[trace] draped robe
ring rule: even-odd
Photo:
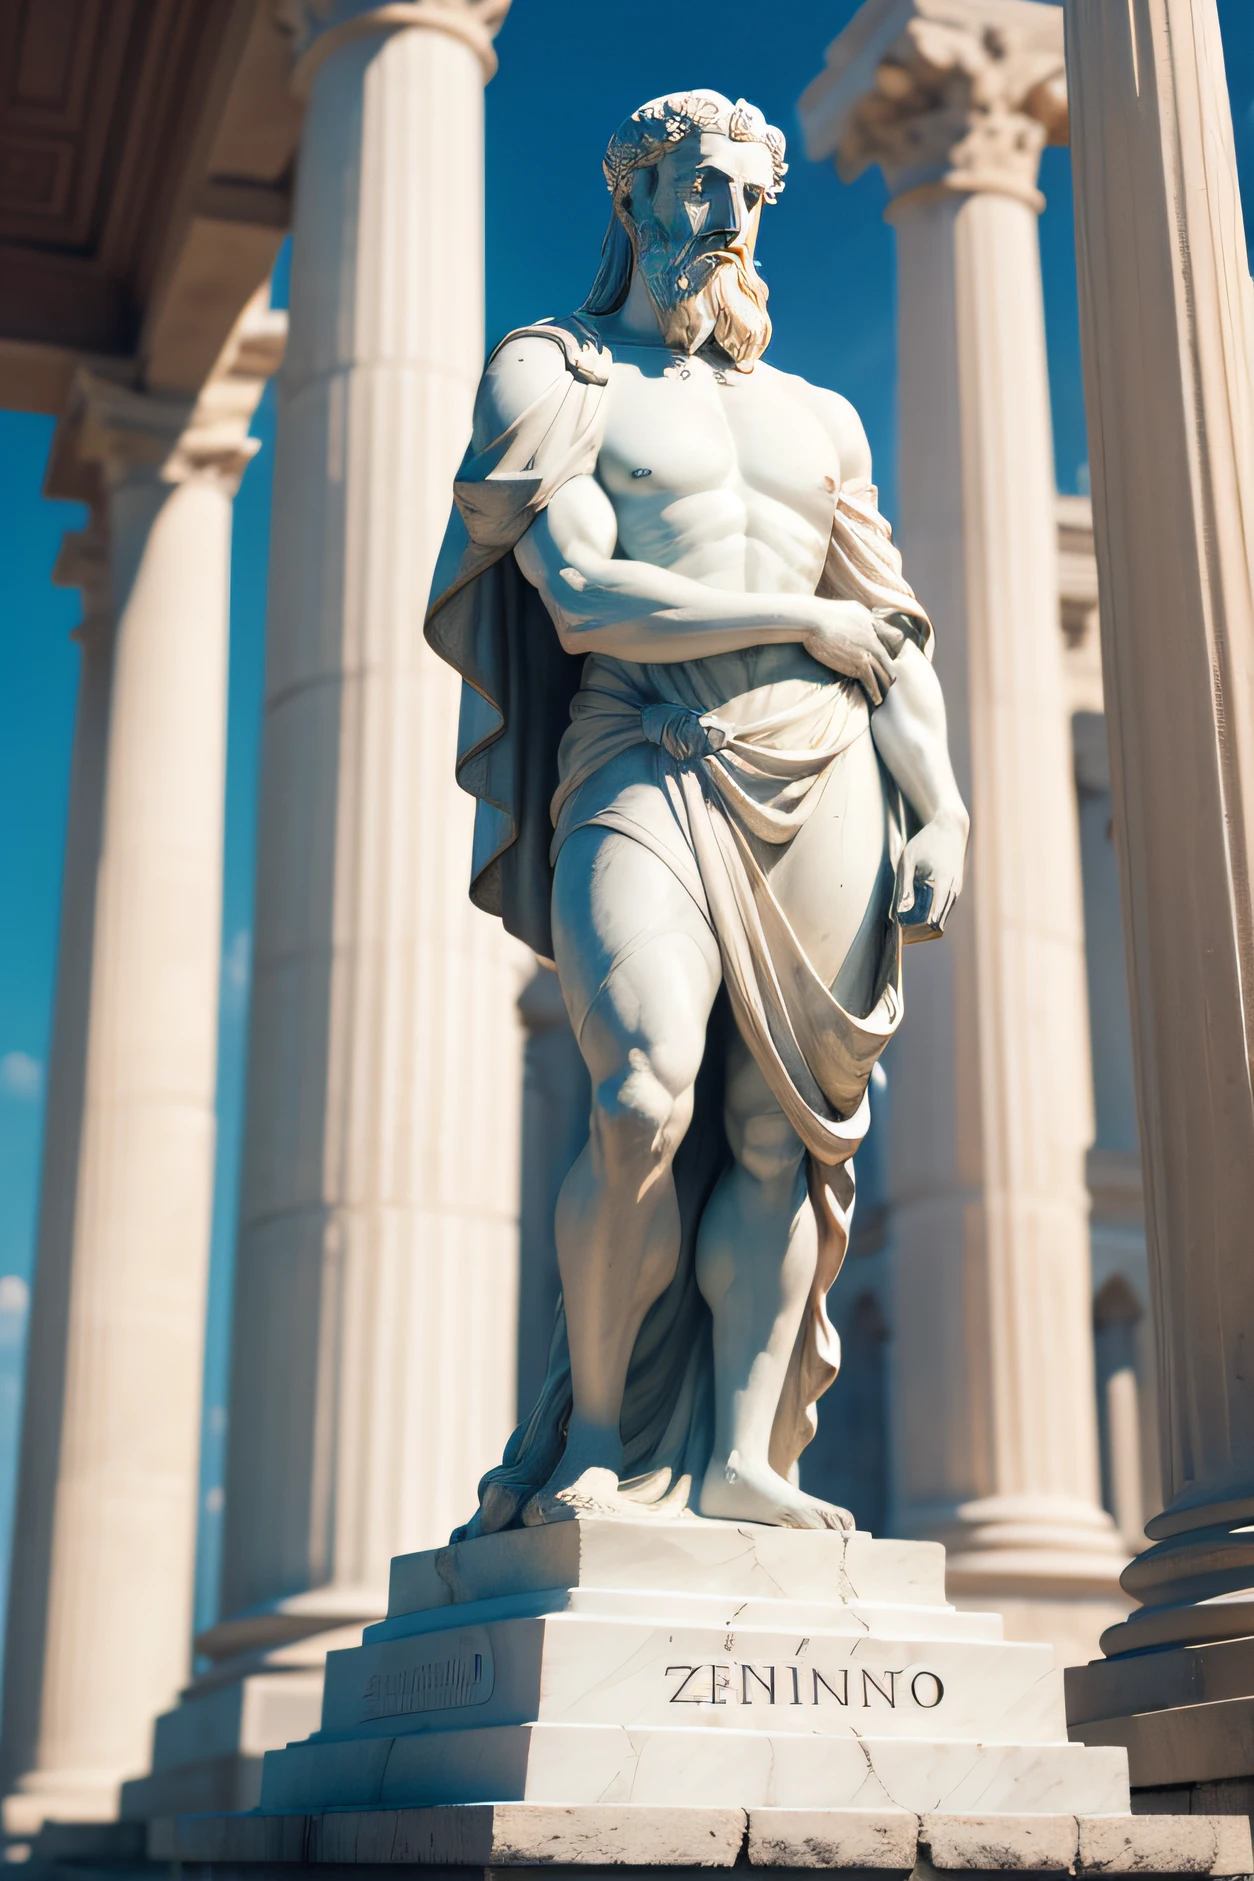
[[[886,922],[871,1009],[862,1018],[845,1011],[808,960],[747,838],[782,846],[794,837],[853,739],[869,734],[869,712],[860,687],[835,680],[782,710],[748,717],[702,698],[675,672],[565,653],[540,595],[523,579],[511,551],[557,490],[571,478],[596,472],[612,358],[596,330],[576,317],[520,330],[559,347],[566,371],[500,436],[464,458],[454,484],[454,506],[436,570],[425,630],[429,643],[463,678],[456,776],[477,800],[470,897],[548,961],[553,861],[568,830],[592,821],[649,843],[689,886],[717,936],[730,1015],[806,1153],[808,1186],[819,1228],[817,1269],[773,1426],[769,1460],[786,1477],[816,1429],[816,1401],[836,1376],[840,1347],[824,1304],[848,1245],[854,1193],[852,1159],[869,1125],[869,1075],[901,1019],[900,927]],[[693,1118],[674,1165],[683,1232],[676,1277],[647,1315],[633,1352],[621,1416],[624,1494],[661,1511],[681,1512],[705,1473],[713,1438],[711,1318],[694,1279],[696,1236],[702,1210],[730,1156],[722,1123],[722,1065],[717,1023],[713,1022]],[[860,602],[910,631],[930,657],[931,625],[904,577],[872,484],[852,481],[834,493],[831,536],[818,594]],[[480,1508],[461,1536],[513,1526],[560,1459],[572,1403],[565,1321],[560,1309],[538,1404],[480,1485]],[[596,779],[636,747],[651,747],[659,813],[634,822],[596,794]],[[904,805],[888,790],[893,861],[903,840]]]

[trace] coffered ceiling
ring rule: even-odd
[[[0,0],[0,405],[57,410],[77,358],[133,361],[137,380],[167,387],[194,388],[210,369],[240,308],[266,276],[288,220],[291,170],[300,117],[288,90],[289,48],[270,0]]]

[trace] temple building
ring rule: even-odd
[[[0,1734],[5,1830],[253,1806],[263,1752],[317,1729],[325,1655],[384,1614],[390,1559],[445,1540],[541,1379],[557,1291],[552,1204],[586,1130],[587,1082],[552,973],[466,899],[473,805],[453,782],[458,685],[418,632],[483,357],[483,95],[509,0],[229,0],[18,8],[0,54],[15,160],[0,222],[0,405],[57,418],[44,491],[88,504],[89,523],[66,536],[53,580],[81,590],[80,670]],[[943,943],[907,957],[908,1021],[874,1086],[852,1247],[831,1303],[845,1353],[801,1477],[877,1533],[946,1543],[950,1597],[1083,1664],[1136,1604],[1119,1579],[1178,1482],[1165,1481],[1143,1182],[1136,1094],[1165,1005],[1129,984],[1117,850],[1129,811],[1106,733],[1112,670],[1120,672],[1118,751],[1132,764],[1135,701],[1109,650],[1127,626],[1097,595],[1105,510],[1054,488],[1038,225],[1040,152],[1085,128],[1090,224],[1098,226],[1094,99],[1068,99],[1063,10],[1034,0],[868,0],[825,53],[819,10],[792,162],[825,164],[833,229],[846,182],[877,165],[887,179],[899,270],[900,546],[935,620],[957,772],[974,817],[970,880]],[[278,400],[244,1167],[238,1217],[220,1615],[192,1645],[192,1600],[214,1142],[231,518],[259,396],[277,374]],[[271,308],[269,277],[290,235],[290,307]],[[1088,312],[1085,355],[1112,372],[1099,318]]]

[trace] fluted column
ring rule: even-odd
[[[1254,1627],[1254,1262],[1250,1259],[1254,1206],[1254,925],[1250,885],[1254,864],[1254,316],[1222,47],[1214,0],[1133,0],[1125,7],[1067,0],[1068,63],[1074,103],[1074,171],[1081,316],[1116,844],[1121,872],[1159,1387],[1164,1509],[1146,1525],[1152,1545],[1129,1566],[1123,1584],[1143,1605],[1101,1641],[1110,1659],[1073,1675],[1067,1695],[1074,1736],[1129,1746],[1133,1785],[1238,1782],[1228,1807],[1248,1811],[1254,1683],[1246,1654]],[[1206,1807],[1226,1806],[1212,1787]]]
[[[47,1612],[48,1579],[57,1490],[61,1403],[64,1385],[91,984],[96,874],[99,865],[113,647],[107,497],[97,490],[87,528],[65,534],[53,573],[55,585],[81,589],[82,619],[73,634],[80,656],[61,897],[52,1040],[47,1078],[36,1257],[27,1349],[19,1481],[14,1517],[5,1654],[5,1699],[2,1737],[5,1785],[35,1760]]]
[[[304,1630],[378,1611],[393,1553],[439,1542],[473,1510],[475,1485],[513,1423],[521,1035],[515,1007],[524,952],[467,902],[472,803],[453,783],[458,682],[424,645],[421,618],[482,363],[482,89],[502,4],[310,5],[295,80],[307,102],[293,229],[290,338],[281,387],[275,485],[248,1096],[236,1287],[222,1594],[225,1615],[298,1596]],[[290,1636],[292,1603],[271,1636]]]
[[[1074,1653],[1071,1635],[1096,1635],[1096,1614],[1072,1603],[1115,1599],[1124,1553],[1099,1497],[1084,1156],[1092,1128],[1077,828],[1058,620],[1053,465],[1037,223],[1039,155],[1046,139],[1066,137],[1061,15],[1027,0],[915,0],[912,7],[869,0],[834,44],[801,106],[811,156],[833,156],[847,181],[877,162],[889,182],[898,250],[901,539],[909,577],[933,614],[956,770],[973,817],[967,886],[943,942],[908,951],[906,1020],[895,1064],[891,1176],[895,1246],[894,1375],[896,1529],[947,1543],[951,1592],[997,1602],[1023,1630],[1040,1630]]]
[[[145,1763],[151,1718],[177,1689],[189,1663],[205,1286],[211,1217],[226,715],[229,554],[232,494],[254,447],[245,435],[262,381],[228,380],[194,401],[154,396],[80,372],[66,422],[79,460],[100,466],[108,519],[63,552],[59,578],[85,583],[84,666],[76,736],[37,1274],[5,1663],[3,1730],[6,1827],[20,1834],[49,1817],[102,1818],[116,1813],[120,1780]]]

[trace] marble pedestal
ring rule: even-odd
[[[588,1520],[484,1538],[394,1560],[387,1620],[366,1629],[360,1648],[328,1654],[321,1730],[264,1758],[261,1813],[494,1802],[885,1809],[1098,1815],[1129,1810],[1125,1753],[1068,1743],[1060,1679],[1049,1647],[1003,1640],[1000,1616],[960,1613],[944,1601],[944,1552],[938,1545],[700,1521],[622,1523]]]

